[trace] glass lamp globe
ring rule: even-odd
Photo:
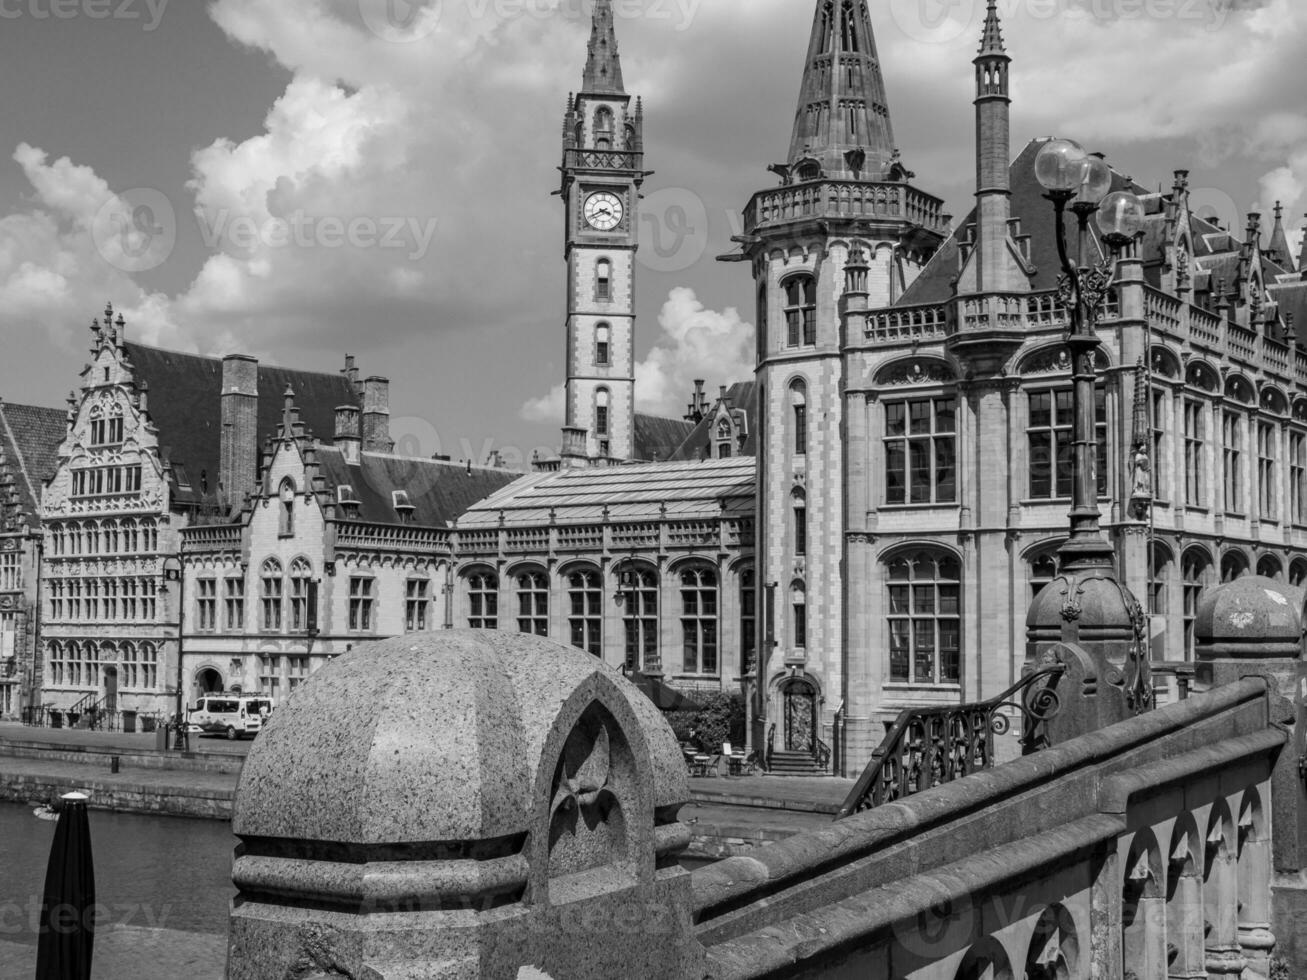
[[[1074,192],[1083,184],[1085,167],[1090,158],[1082,146],[1072,140],[1054,139],[1046,143],[1037,156],[1035,162],[1035,174],[1038,181],[1045,189],[1054,192]]]
[[[1136,195],[1127,191],[1118,191],[1105,197],[1099,207],[1098,216],[1099,229],[1104,238],[1111,243],[1123,243],[1133,239],[1143,228],[1145,217],[1145,210],[1142,200]]]
[[[1097,207],[1108,194],[1111,189],[1113,176],[1110,166],[1100,157],[1089,155],[1086,160],[1075,200],[1075,204],[1085,204]]]

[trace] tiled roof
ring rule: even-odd
[[[637,461],[650,462],[670,459],[694,428],[693,423],[679,419],[671,419],[637,413],[634,419],[634,456]]]
[[[1307,346],[1307,280],[1283,284],[1271,284],[1270,291],[1272,296],[1278,304],[1281,318],[1285,320],[1292,316],[1292,330],[1300,346]]]
[[[0,439],[8,472],[12,475],[24,518],[31,527],[39,526],[39,505],[43,482],[53,476],[58,466],[58,448],[67,435],[67,410],[0,402]]]
[[[413,523],[431,527],[447,527],[473,505],[521,478],[522,474],[512,471],[474,467],[437,460],[363,452],[358,464],[348,464],[341,451],[330,445],[320,445],[315,448],[320,473],[333,493],[340,485],[348,485],[359,502],[358,519],[372,523],[394,524],[401,522],[394,505],[393,491],[403,490],[414,508]]]
[[[744,410],[747,421],[746,441],[738,451],[740,455],[752,457],[756,455],[757,412],[756,399],[756,382],[750,381],[733,384],[726,392],[726,399],[732,410]],[[716,410],[716,406],[696,425],[672,458],[678,460],[699,460],[712,455],[712,429]]]
[[[216,493],[219,478],[222,359],[177,352],[126,342],[127,357],[134,367],[136,380],[148,382],[148,414],[158,430],[160,446],[174,465],[174,483],[179,473],[185,476],[196,497],[200,496],[203,482],[210,495]],[[295,370],[260,364],[258,368],[258,448],[267,437],[275,437],[282,418],[286,386],[294,388],[296,406],[311,435],[329,441],[334,435],[336,406],[359,403],[352,385],[343,374]]]
[[[747,456],[722,460],[637,464],[591,469],[571,469],[530,475],[470,508],[458,523],[460,530],[499,526],[501,512],[508,525],[535,525],[549,522],[551,512],[558,523],[586,523],[602,521],[606,512],[610,520],[651,521],[663,516],[681,520],[714,519],[724,514],[741,515],[754,513],[755,461]]]

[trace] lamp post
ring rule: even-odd
[[[1069,311],[1070,324],[1066,339],[1073,366],[1073,501],[1070,516],[1070,537],[1058,552],[1063,570],[1113,566],[1113,548],[1101,533],[1097,502],[1095,390],[1095,355],[1100,343],[1096,328],[1114,279],[1119,250],[1133,241],[1143,228],[1144,208],[1138,196],[1126,191],[1111,193],[1112,171],[1103,159],[1089,154],[1074,141],[1054,139],[1042,148],[1035,161],[1036,175],[1055,211],[1057,248],[1064,276],[1058,290]],[[1089,254],[1090,222],[1095,215],[1102,239],[1110,254],[1101,262],[1093,264]],[[1075,262],[1068,253],[1066,211],[1075,215],[1078,231]]]

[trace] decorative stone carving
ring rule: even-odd
[[[947,364],[932,360],[914,360],[892,364],[878,373],[877,384],[884,386],[903,386],[945,384],[953,382],[955,378],[954,374]]]

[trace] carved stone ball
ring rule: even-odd
[[[675,735],[652,702],[623,676],[583,651],[540,637],[505,632],[461,630],[414,634],[369,644],[326,665],[275,709],[244,763],[232,825],[237,836],[366,844],[491,840],[527,833],[543,748],[563,704],[584,685],[613,683],[630,708],[648,750],[650,798],[655,808],[680,806],[688,799],[685,766]]]
[[[1199,599],[1195,623],[1195,640],[1198,658],[1263,659],[1298,658],[1302,630],[1303,590],[1262,576],[1244,576],[1232,582],[1204,590]]]

